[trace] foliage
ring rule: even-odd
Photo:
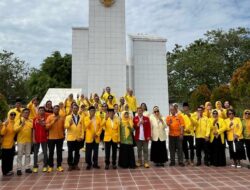
[[[7,103],[6,99],[1,93],[0,96],[0,121],[3,121],[5,119],[5,115],[6,116],[9,109],[9,107]]]
[[[25,84],[28,76],[29,76],[29,68],[28,64],[24,61],[15,56],[14,53],[3,50],[0,54],[0,93],[1,93],[6,97],[8,102],[13,103],[17,97],[18,97],[24,100],[26,99],[27,91]]]
[[[29,88],[29,96],[30,98],[35,96],[39,98],[40,99],[42,99],[46,92],[47,92],[48,88],[70,88],[71,86],[71,64],[72,56],[69,54],[65,54],[63,57],[60,52],[56,51],[50,55],[52,56],[47,57],[44,61],[41,66],[41,69],[32,69],[32,71],[29,79],[27,83],[27,84]]]
[[[205,102],[210,100],[211,92],[208,87],[208,86],[204,84],[199,86],[191,93],[190,100],[190,105],[192,110],[195,110],[198,106],[203,105],[204,105]]]
[[[219,87],[215,87],[212,91],[211,99],[210,100],[213,106],[214,104],[215,106],[215,102],[217,101],[221,101],[222,103],[226,101],[229,101],[231,105],[233,103],[233,99],[231,94],[229,85],[220,85]]]
[[[229,83],[234,70],[241,66],[243,62],[250,59],[250,30],[243,28],[238,28],[236,29],[230,29],[229,31],[225,32],[221,30],[215,30],[209,31],[205,34],[205,38],[197,40],[184,48],[182,46],[176,45],[172,52],[167,52],[167,58],[169,85],[170,99],[174,101],[181,101],[188,100],[191,92],[199,85],[206,84],[210,90],[221,85]]]

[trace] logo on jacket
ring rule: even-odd
[[[106,7],[111,7],[115,2],[115,0],[100,0],[101,3]]]

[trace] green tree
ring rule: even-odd
[[[9,109],[9,107],[7,103],[6,99],[1,93],[0,96],[0,121],[3,121],[5,119],[5,115],[6,116]]]
[[[203,39],[196,40],[185,48],[179,45],[176,45],[172,52],[167,52],[167,60],[169,84],[170,99],[177,101],[187,100],[191,92],[199,85],[206,84],[210,90],[222,84],[228,84],[235,69],[241,66],[243,62],[250,59],[250,33],[249,29],[241,28],[231,29],[229,31],[225,32],[221,30],[216,30],[208,31]]]
[[[204,105],[205,102],[210,101],[211,92],[208,87],[208,86],[204,84],[199,86],[191,93],[190,100],[190,105],[192,110],[197,110],[195,109],[201,105]]]
[[[40,99],[44,98],[43,97],[46,93],[49,87],[50,88],[70,88],[71,86],[71,68],[72,56],[69,54],[65,54],[63,57],[60,52],[56,51],[52,54],[52,55],[46,58],[43,62],[41,66],[41,69],[32,69],[29,80],[28,80],[27,84],[29,88],[29,96],[30,98],[35,96],[39,98]]]
[[[1,93],[6,97],[8,102],[10,103],[14,103],[15,99],[18,97],[24,100],[26,99],[27,94],[26,81],[29,75],[29,68],[28,64],[24,61],[15,56],[14,53],[3,50],[0,54],[0,93]]]

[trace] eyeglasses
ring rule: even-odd
[[[154,111],[154,113],[159,113],[159,110],[155,110],[157,111]]]

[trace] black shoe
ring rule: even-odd
[[[161,164],[158,166],[163,167],[165,166],[164,163],[159,163]]]
[[[117,166],[115,165],[112,166],[113,169],[117,169]]]
[[[184,167],[186,165],[183,163],[179,163],[180,168],[181,167]]]
[[[209,167],[210,166],[209,162],[205,162],[204,164]]]
[[[91,168],[91,166],[89,164],[86,168],[86,170],[90,170]]]
[[[93,168],[98,169],[102,168],[101,167],[97,165],[93,165]]]
[[[108,170],[109,169],[109,165],[106,165],[105,168],[105,170]]]
[[[155,166],[158,167],[161,165],[158,163],[156,163]]]
[[[22,171],[21,170],[17,170],[17,175],[20,176],[22,175]]]
[[[176,163],[172,162],[168,165],[171,166],[175,166],[175,164]]]
[[[197,166],[201,166],[201,162],[199,160],[196,165]]]
[[[250,169],[250,165],[246,166],[249,168],[247,169]]]
[[[26,168],[25,173],[32,173],[32,170],[31,169],[27,169]]]
[[[9,171],[8,173],[4,174],[4,176],[12,176],[14,174],[13,171]]]

